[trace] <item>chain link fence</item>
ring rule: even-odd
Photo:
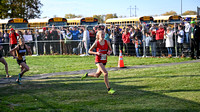
[[[79,55],[87,55],[88,50],[91,45],[95,42],[96,38],[96,34],[98,30],[103,30],[106,28],[105,33],[106,31],[105,39],[111,42],[112,47],[114,56],[119,56],[119,51],[122,50],[124,55],[130,56],[145,57],[151,57],[151,56],[155,57],[168,56],[170,50],[166,46],[166,40],[164,37],[160,40],[155,40],[155,36],[152,31],[158,31],[158,23],[149,23],[147,24],[141,24],[135,25],[131,24],[121,25],[109,25],[87,26],[62,26],[58,27],[56,26],[52,27],[38,28],[33,28],[25,29],[21,30],[25,39],[26,44],[30,46],[32,51],[33,55],[72,55],[70,54]],[[186,34],[189,32],[185,32],[186,23],[181,22],[173,23],[163,24],[164,29],[166,33],[168,27],[172,27],[171,31],[173,32],[173,47],[170,47],[171,51],[171,55],[175,57],[182,56],[190,56],[190,49],[189,38]],[[0,53],[4,56],[9,56],[10,45],[8,41],[7,42],[4,35],[4,39],[0,43],[3,47]],[[178,32],[181,30],[177,28],[180,24],[183,28],[184,33],[183,42],[180,44],[178,41]],[[122,38],[126,28],[130,34],[130,41],[127,43],[124,42]],[[84,28],[89,30],[89,41],[83,41]],[[138,40],[135,40],[137,36]],[[16,29],[16,33],[18,32]]]

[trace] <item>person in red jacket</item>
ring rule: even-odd
[[[159,26],[159,28],[156,32],[156,38],[157,46],[158,50],[157,48],[158,54],[160,56],[164,56],[164,47],[165,49],[164,42],[164,31],[165,33],[164,27],[162,23],[160,23]]]
[[[19,33],[18,35],[12,27],[10,30],[11,32],[9,36],[10,40],[10,43],[11,49],[15,48],[17,45],[17,38],[19,35]]]
[[[122,38],[125,48],[125,54],[128,55],[130,54],[130,33],[129,33],[127,28],[126,28],[124,33],[122,34]]]
[[[17,46],[17,40],[19,36],[19,34],[15,32],[16,31],[12,28],[10,29],[11,33],[9,35],[10,41],[9,43],[12,50],[14,48]]]

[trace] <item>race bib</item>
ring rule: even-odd
[[[191,39],[195,38],[194,37],[194,34],[192,32],[191,34]]]
[[[100,61],[101,60],[106,60],[107,56],[107,54],[102,54],[101,57]]]
[[[22,56],[23,61],[27,60],[25,58],[25,56]]]

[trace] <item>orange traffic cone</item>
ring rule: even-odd
[[[124,68],[124,64],[122,55],[122,51],[120,50],[119,60],[118,63],[118,67],[123,68]]]

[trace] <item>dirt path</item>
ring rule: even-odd
[[[44,74],[40,74],[32,76],[25,76],[21,79],[24,80],[33,80],[44,79],[52,76],[61,75],[68,75],[79,74],[83,74],[87,72],[96,72],[96,69],[90,69],[86,70],[73,71],[65,72],[52,73]],[[124,68],[119,68],[117,67],[105,68],[109,71],[126,70],[124,69],[133,69],[148,68],[153,67],[168,66],[177,65],[191,63],[195,63],[200,62],[200,60],[193,60],[189,61],[174,63],[166,63],[162,64],[146,65],[140,65],[132,66]],[[15,83],[16,77],[11,77],[13,78],[4,78],[0,79],[0,87],[7,84],[14,83]]]

